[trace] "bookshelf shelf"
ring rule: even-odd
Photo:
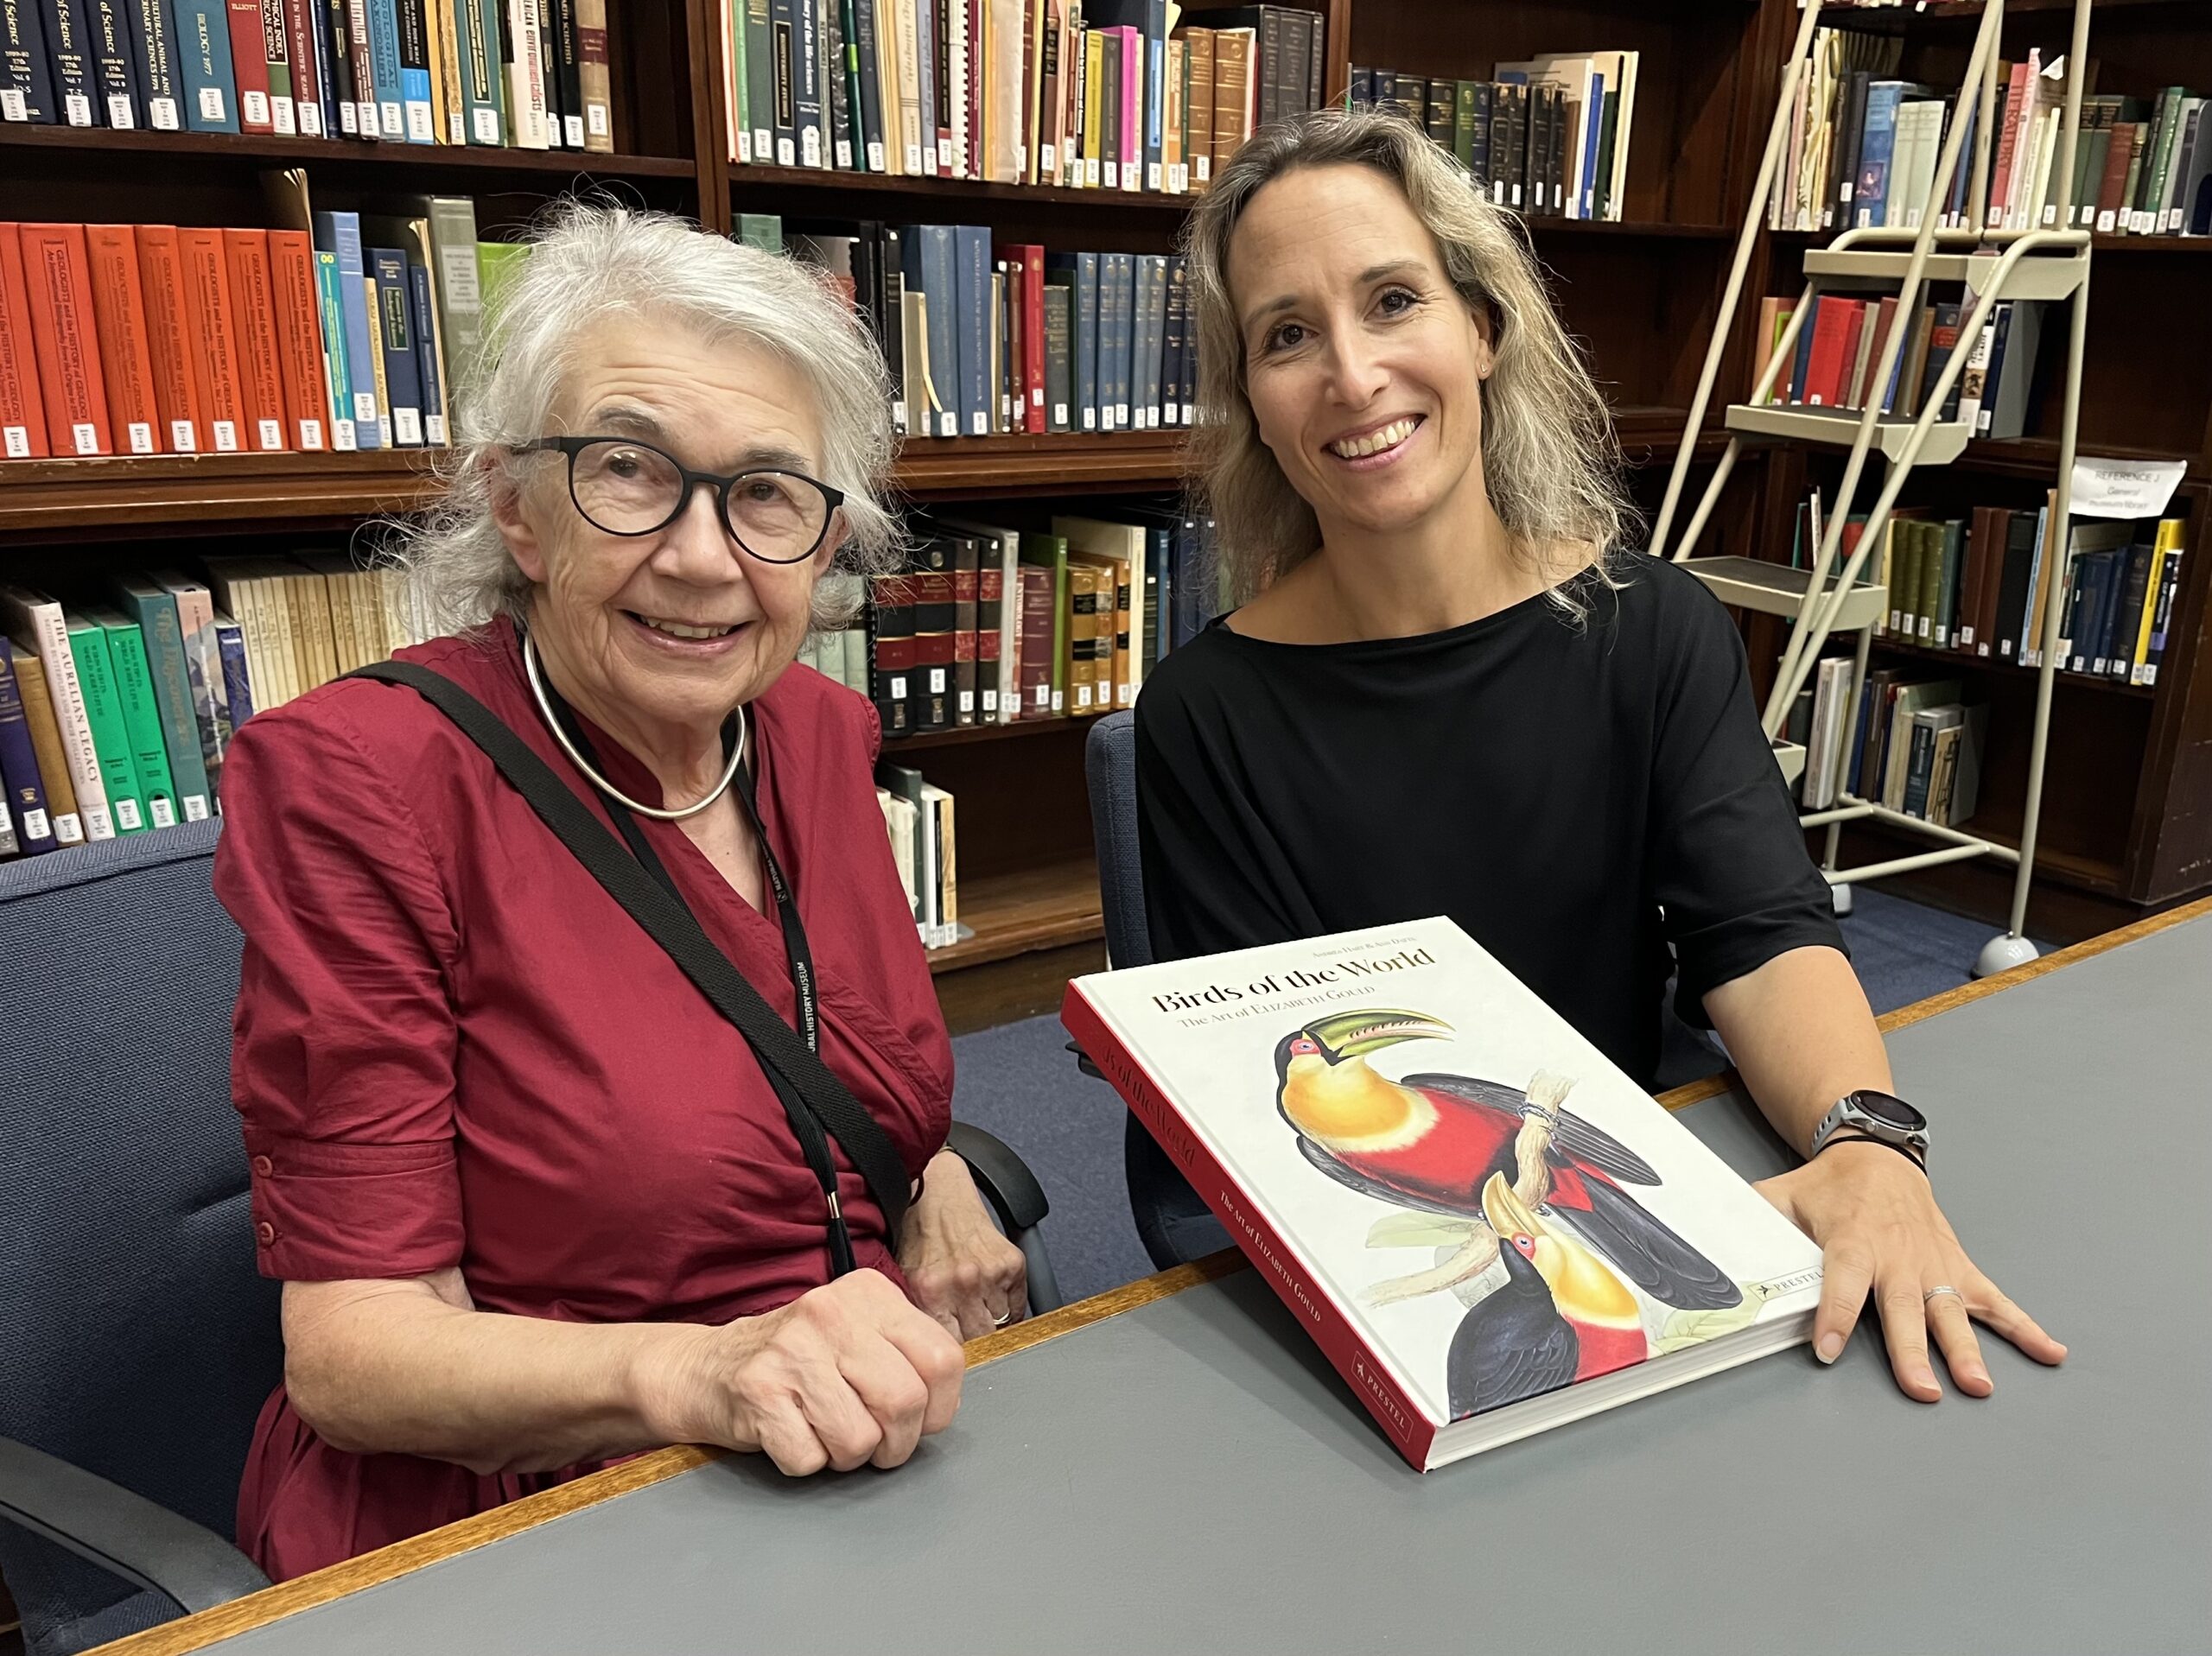
[[[445,173],[480,179],[524,174],[552,189],[563,176],[694,179],[697,165],[689,157],[598,154],[566,149],[543,151],[484,146],[426,145],[281,136],[32,125],[11,123],[0,125],[0,148],[201,162],[236,161],[257,165],[297,164],[315,168],[364,168],[391,174]]]
[[[1091,941],[1104,935],[1095,862],[1087,856],[1047,866],[960,881],[958,898],[960,920],[974,929],[974,936],[928,954],[931,971],[938,974],[1004,960],[1021,954]]]
[[[1924,661],[1948,669],[1998,675],[2031,682],[2037,670],[2009,660],[1967,655],[1961,652],[1878,637],[1872,641],[1873,651]],[[2157,698],[2156,686],[2138,686],[2117,680],[2061,669],[2054,676],[2054,688],[2060,692],[2073,691],[2124,697],[2147,702]]]
[[[918,498],[949,498],[981,494],[1078,493],[1097,490],[1171,489],[1181,483],[1184,434],[1180,429],[1101,435],[1077,433],[941,439],[908,439],[900,454],[893,479],[898,490]]]
[[[1099,715],[1093,714],[1056,719],[1020,720],[1010,725],[981,724],[925,734],[886,739],[883,745],[885,753],[924,754],[952,747],[1046,736],[1071,730],[1086,732]]]
[[[898,176],[861,172],[733,163],[728,169],[730,194],[740,206],[766,199],[787,217],[805,217],[810,201],[855,216],[879,217],[918,213],[929,205],[971,206],[979,209],[1039,206],[1079,207],[1109,215],[1149,216],[1167,225],[1179,221],[1195,198],[1186,194],[1005,183],[932,176]],[[852,203],[865,197],[895,200],[899,205],[889,213],[861,213]]]

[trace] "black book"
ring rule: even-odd
[[[858,62],[859,108],[857,125],[862,147],[854,160],[857,169],[876,173],[887,172],[880,79],[877,58],[878,47],[874,0],[854,0],[852,38]]]
[[[1549,214],[1549,189],[1546,168],[1549,151],[1551,105],[1543,88],[1522,86],[1516,88],[1520,114],[1520,201],[1522,212],[1530,218]]]
[[[823,93],[829,137],[825,165],[842,170],[852,170],[855,164],[851,133],[852,113],[846,67],[849,57],[842,9],[836,0],[823,0],[822,18],[825,45],[824,61],[826,72]]]
[[[108,126],[124,130],[143,126],[143,94],[137,85],[131,41],[133,24],[127,0],[86,0],[86,15],[90,32],[89,44],[100,98],[100,113]]]
[[[2140,633],[2145,604],[2154,600],[2149,590],[2150,572],[2155,555],[2153,547],[2139,542],[2126,549],[2119,606],[2106,650],[2108,676],[2125,682],[2131,681],[2133,670],[2135,645]]]
[[[1500,83],[1496,86],[1492,137],[1492,195],[1494,203],[1519,211],[1522,205],[1522,179],[1525,163],[1527,88],[1517,84]]]
[[[1429,79],[1426,86],[1425,130],[1429,138],[1447,152],[1452,149],[1457,90],[1455,83],[1451,79]]]
[[[98,79],[90,47],[90,35],[83,0],[39,0],[49,70],[60,124],[86,127],[101,124]]]
[[[910,692],[912,708],[912,729],[918,734],[950,728],[955,718],[955,632],[957,612],[954,592],[953,551],[948,541],[934,537],[921,540],[914,549],[909,578],[913,597],[914,669]]]
[[[2015,510],[2009,514],[1999,586],[1996,628],[1998,658],[2017,663],[2022,658],[2022,639],[2028,620],[2026,611],[2039,514],[2031,511]]]
[[[904,330],[904,273],[901,230],[896,225],[880,225],[879,262],[881,300],[882,342],[891,380],[899,432],[903,435],[921,427],[925,411],[912,407],[905,379]]]
[[[1192,389],[1186,378],[1187,299],[1185,263],[1182,255],[1170,257],[1166,268],[1166,290],[1161,396],[1164,424],[1180,427],[1187,423],[1186,414],[1193,399]]]
[[[1493,114],[1497,87],[1491,82],[1473,82],[1473,117],[1470,162],[1470,175],[1480,189],[1489,191],[1492,182]]]
[[[334,88],[339,124],[329,129],[333,136],[342,134],[366,138],[375,134],[360,132],[358,111],[361,102],[351,43],[349,10],[346,0],[308,0],[309,4],[321,6],[326,27],[323,31],[329,51],[321,67],[326,70],[325,86]],[[149,11],[165,10],[166,0],[141,0]]]
[[[1348,106],[1354,109],[1371,108],[1375,106],[1374,71],[1370,67],[1355,65],[1349,67]]]
[[[949,535],[942,537],[951,552],[954,605],[954,681],[957,698],[953,710],[955,724],[964,726],[976,724],[978,714],[978,630],[980,623],[980,577],[982,548],[980,538],[966,535]]]
[[[1316,111],[1324,107],[1325,79],[1325,34],[1320,16],[1315,12],[1300,11],[1294,14],[1306,31],[1307,41],[1306,61],[1309,67],[1304,109]]]
[[[1826,204],[1823,210],[1825,222],[1841,225],[1852,223],[1850,208],[1859,172],[1859,159],[1869,87],[1873,79],[1868,71],[1854,70],[1849,73],[1842,87],[1839,125],[1832,153]]]
[[[547,39],[549,111],[553,104],[550,95],[556,82],[563,142],[567,149],[583,149],[586,130],[576,0],[549,0],[551,22]]]
[[[771,0],[770,27],[772,77],[772,128],[773,151],[770,159],[774,165],[791,167],[798,165],[796,102],[799,72],[797,58],[798,44],[795,0]]]
[[[39,10],[44,0],[0,0],[0,119],[11,123],[57,124],[59,117]]]
[[[884,739],[888,739],[913,733],[914,616],[912,589],[909,576],[902,573],[870,578],[869,636],[870,695],[876,706]]]

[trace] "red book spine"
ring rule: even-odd
[[[2136,130],[2136,123],[2118,121],[2111,128],[2106,166],[2096,194],[2095,229],[2108,232],[2116,228],[2117,214],[2122,207],[2126,179],[2133,153]]]
[[[97,329],[92,298],[85,234],[82,225],[22,224],[18,230],[32,328],[32,342],[38,364],[51,450],[57,456],[105,455],[113,453],[108,406],[99,365]]]
[[[1024,273],[1022,296],[1027,318],[1024,331],[1024,380],[1027,392],[1025,430],[1033,434],[1043,434],[1047,428],[1047,412],[1045,403],[1046,345],[1043,299],[1045,248],[1040,244],[1025,244],[1020,248]]]
[[[1188,1126],[1156,1083],[1071,981],[1064,998],[1061,1022],[1209,1206],[1303,1329],[1312,1337],[1376,1420],[1393,1445],[1416,1470],[1426,1470],[1436,1427],[1411,1399],[1319,1285],[1310,1279],[1302,1263]]]
[[[86,225],[86,229],[93,307],[111,415],[118,439],[118,452],[150,455],[162,451],[161,425],[135,241],[130,225]]]
[[[281,231],[268,232],[270,261],[276,315],[276,332],[284,387],[284,403],[290,415],[292,445],[303,452],[324,450],[329,429],[322,346],[311,240],[307,232]]]
[[[221,230],[186,228],[178,230],[188,304],[188,316],[215,451],[227,453],[241,452],[244,441],[245,395],[236,340],[233,310]]]
[[[242,132],[267,134],[274,131],[265,35],[260,0],[227,0],[226,13]]]
[[[308,6],[315,0],[283,0],[283,16],[297,131],[301,136],[324,137],[319,56]]]
[[[1864,302],[1828,297],[1819,301],[1810,357],[1808,365],[1804,401],[1810,405],[1833,407],[1836,404],[1843,376],[1845,342],[1856,317],[1864,312]]]
[[[45,458],[48,454],[48,431],[33,343],[33,329],[17,227],[14,223],[0,222],[0,457],[10,459]]]
[[[212,440],[206,423],[207,393],[194,339],[196,332],[177,232],[174,226],[142,225],[135,227],[143,301],[147,321],[154,384],[167,451],[185,454],[200,452]]]
[[[234,339],[238,353],[241,387],[245,399],[246,432],[251,447],[261,452],[279,452],[288,447],[289,428],[278,337],[279,332],[269,261],[268,232],[251,229],[228,229],[222,232],[232,303]]]

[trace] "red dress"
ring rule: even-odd
[[[410,688],[350,680],[258,715],[242,729],[226,762],[215,890],[245,935],[233,1058],[262,1273],[286,1280],[413,1278],[458,1265],[480,1310],[582,1322],[724,1321],[773,1309],[828,1279],[823,1195],[749,1047],[540,822],[465,734]],[[868,702],[796,666],[748,707],[763,824],[798,902],[817,968],[823,1058],[885,1126],[914,1175],[943,1144],[950,1123],[950,1049],[873,794],[880,726]],[[239,1492],[239,1545],[282,1580],[500,1504],[585,1470],[481,1476],[448,1462],[334,1450],[297,1418],[280,1386],[263,1412]],[[706,930],[787,1022],[797,1015],[780,929],[734,891],[676,824],[638,820]],[[503,621],[479,638],[442,639],[401,655],[455,679],[513,727],[595,809],[600,802],[548,733],[523,676],[515,631]],[[841,1200],[860,1262],[901,1282],[879,1208],[841,1155]],[[610,781],[642,803],[660,800],[653,777],[612,739],[586,726]]]

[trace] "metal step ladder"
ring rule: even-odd
[[[2058,548],[2066,546],[2086,333],[2091,241],[2088,229],[1942,230],[1932,207],[1916,228],[1849,228],[1804,257],[1805,288],[1748,401],[1726,409],[1727,444],[1671,556],[1731,605],[1789,619],[1792,630],[1762,721],[1787,780],[1802,775],[1803,748],[1778,739],[1789,711],[1832,634],[1855,633],[1858,640],[1844,729],[1856,730],[1876,617],[1887,610],[1886,590],[1865,573],[1914,467],[1955,461],[1973,435],[1967,422],[1938,418],[1996,303],[2011,301],[2064,302],[2071,313],[2051,533]],[[1974,969],[1983,976],[2035,957],[2024,932],[2039,821],[2066,558],[2044,559],[2040,659],[2022,832],[2017,848],[1842,792],[1835,806],[1803,815],[1803,826],[1828,828],[1823,866],[1841,913],[1849,911],[1852,885],[1941,863],[1991,856],[2016,867],[2008,930],[1986,945]],[[1895,317],[1867,384],[1890,384],[1925,285],[1932,282],[1963,282],[1974,301],[1954,350],[1914,420],[1885,417],[1878,395],[1856,411],[1773,404],[1768,401],[1821,293],[1897,291]],[[1690,555],[1747,446],[1791,441],[1848,450],[1837,499],[1806,570],[1747,558],[1698,558]],[[1662,557],[1734,318],[1776,169],[1786,148],[1797,85],[1806,70],[1821,10],[1806,3],[1701,374],[1649,550]],[[1967,98],[1978,99],[1969,215],[1986,218],[2003,0],[1988,0],[1975,35],[1930,187],[1930,202],[1948,200],[1966,136]],[[2067,227],[2092,0],[2075,0],[2060,148],[2054,170],[2056,225]],[[1935,849],[1846,869],[1839,864],[1842,823],[1870,819],[1939,842]],[[1885,476],[1854,549],[1836,568],[1844,532],[1869,454],[1880,454]]]

